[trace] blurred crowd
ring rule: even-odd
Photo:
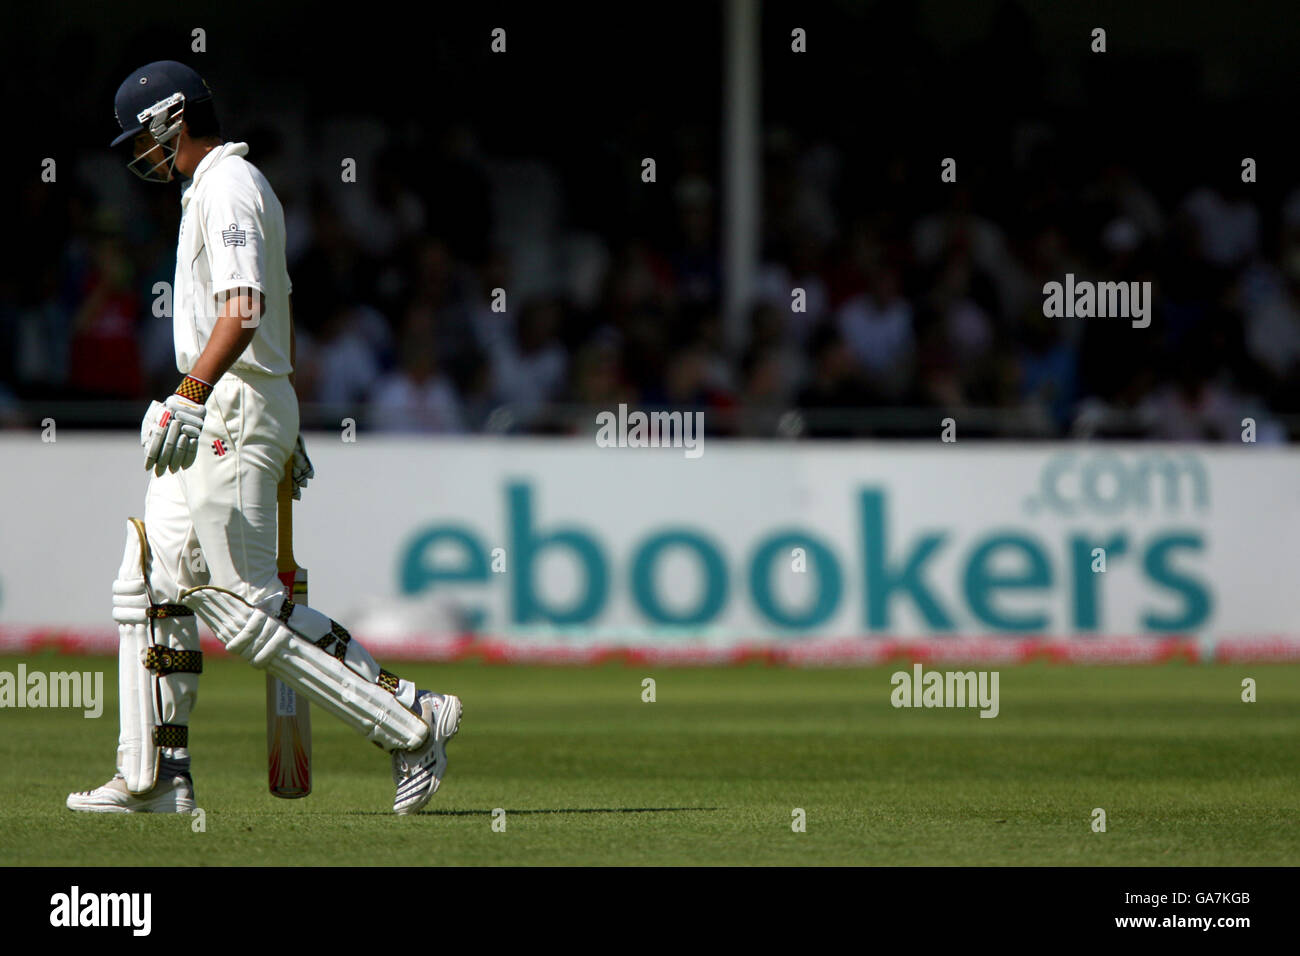
[[[1270,209],[1230,169],[1217,181],[1166,195],[1119,161],[1080,170],[1057,162],[1052,150],[1005,153],[1008,176],[983,180],[959,166],[957,183],[940,183],[938,162],[886,156],[865,167],[831,141],[769,126],[763,140],[761,265],[740,348],[728,342],[722,318],[721,187],[716,144],[677,143],[654,184],[640,181],[640,156],[614,157],[603,178],[576,178],[543,159],[490,155],[467,125],[456,125],[420,139],[383,142],[360,160],[355,184],[301,174],[309,165],[269,129],[251,130],[249,159],[265,171],[285,205],[304,418],[322,424],[351,416],[365,429],[436,433],[493,431],[563,433],[592,428],[593,410],[631,406],[705,409],[711,433],[744,436],[933,436],[946,415],[968,434],[1025,437],[1105,436],[1240,441],[1243,417],[1256,419],[1260,440],[1283,440],[1300,384],[1300,191]],[[105,184],[82,173],[72,182],[27,184],[21,196],[24,239],[0,282],[0,423],[23,426],[47,399],[147,401],[175,388],[171,321],[156,308],[158,284],[172,280],[179,205],[174,187]],[[1069,273],[1079,279],[1152,282],[1154,307],[1150,328],[1136,329],[1122,319],[1047,319],[1042,286]]]

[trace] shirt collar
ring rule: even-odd
[[[186,185],[182,193],[182,207],[187,204],[192,190],[206,171],[228,155],[243,156],[249,152],[247,143],[237,142],[239,143],[224,143],[208,152],[197,166],[191,179]]]

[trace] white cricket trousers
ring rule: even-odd
[[[299,429],[299,403],[287,376],[274,376],[242,369],[231,369],[219,380],[210,396],[196,459],[188,469],[151,476],[145,503],[145,527],[152,554],[149,585],[156,603],[174,602],[183,589],[209,583],[232,590],[250,603],[259,605],[283,591],[276,569],[277,521],[277,488],[294,449]]]

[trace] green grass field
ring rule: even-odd
[[[1296,865],[1300,859],[1300,666],[1001,667],[1001,714],[981,720],[975,710],[893,709],[888,675],[904,666],[850,670],[565,668],[407,665],[393,668],[423,685],[460,694],[467,708],[443,787],[423,815],[401,818],[392,815],[388,758],[320,709],[314,710],[315,792],[303,801],[280,801],[265,792],[263,675],[234,660],[208,658],[191,734],[197,801],[206,813],[204,833],[186,816],[77,815],[63,808],[67,791],[98,786],[113,773],[116,732],[116,661],[51,655],[24,658],[29,671],[104,670],[107,702],[97,721],[70,710],[0,710],[0,865],[566,864]],[[1258,680],[1258,703],[1242,703],[1240,684],[1247,675]],[[1093,833],[1089,823],[1096,806],[1108,813],[1107,833]],[[641,679],[657,679],[657,702],[641,702]],[[793,809],[806,810],[807,832],[792,832]],[[505,832],[492,830],[492,809],[505,809]],[[0,670],[16,671],[17,658],[0,658]]]

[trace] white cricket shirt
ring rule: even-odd
[[[256,335],[232,366],[283,376],[291,373],[289,295],[292,289],[286,267],[284,211],[268,182],[258,169],[243,158],[249,150],[246,143],[225,143],[211,150],[199,164],[181,196],[182,209],[173,295],[173,320],[177,368],[183,375],[191,371],[209,339],[217,318],[217,294],[239,287],[258,289],[265,299]]]

